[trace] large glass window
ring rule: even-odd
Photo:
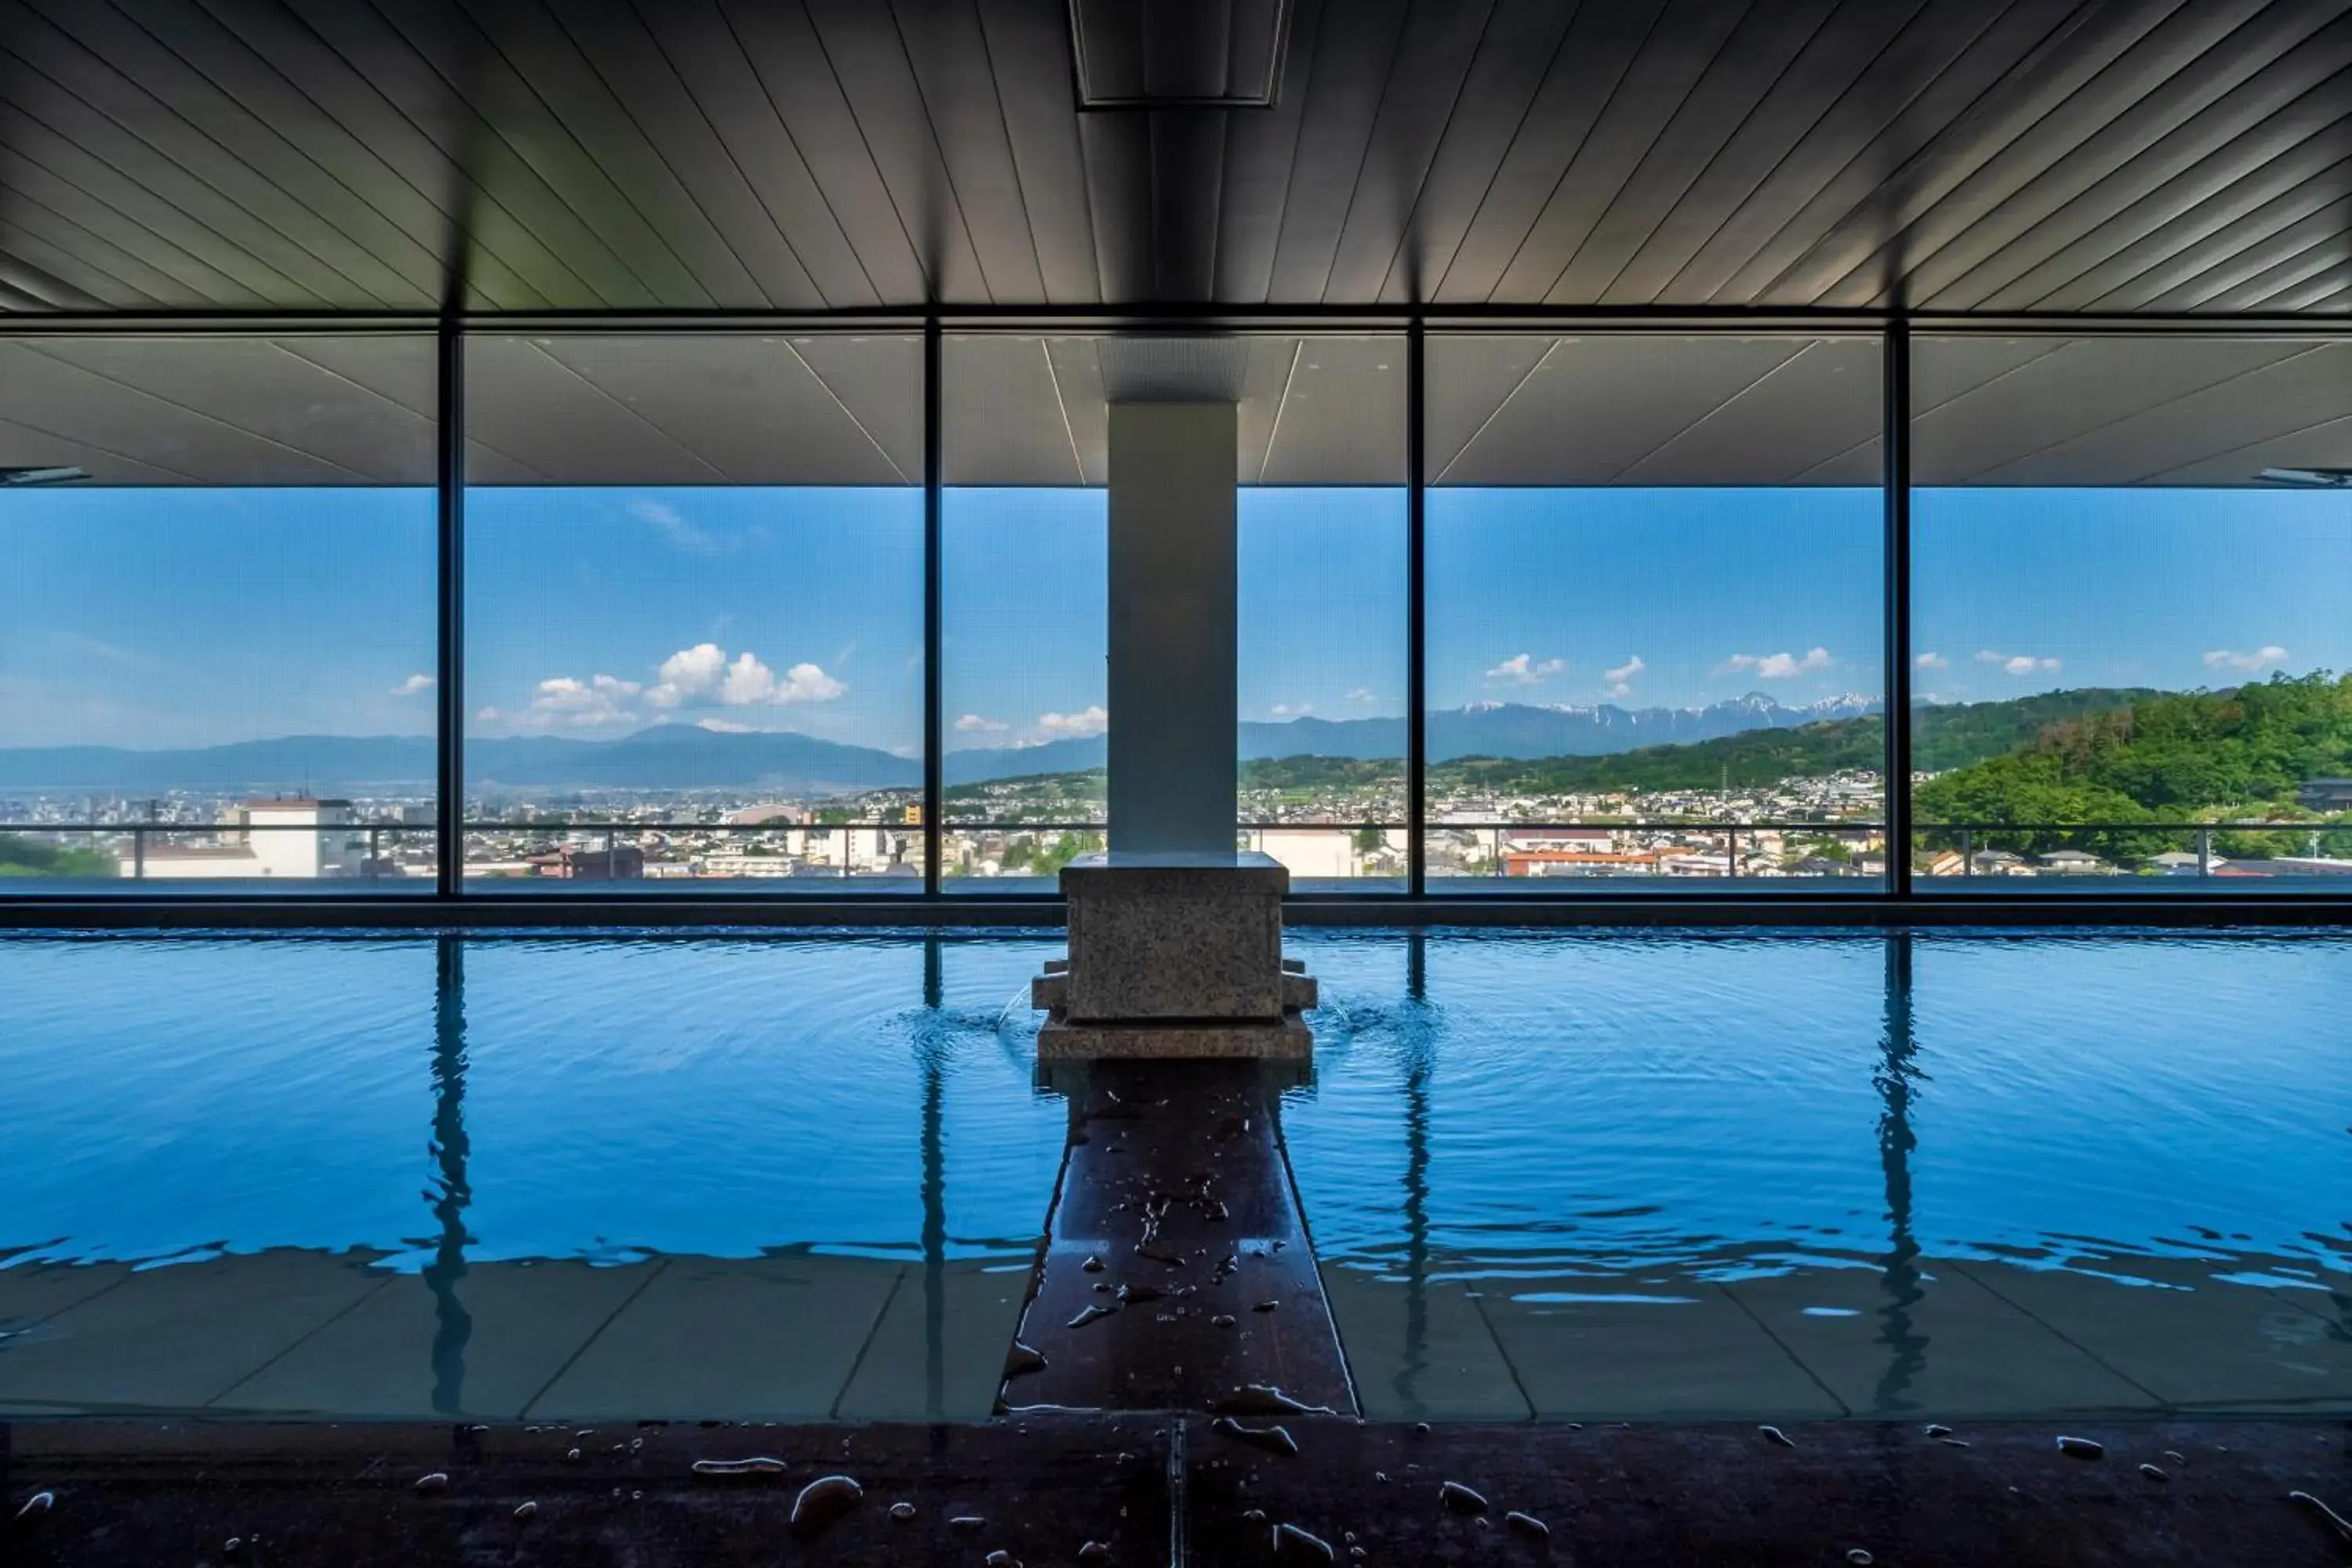
[[[435,887],[436,643],[435,348],[430,336],[23,336],[0,342],[0,529],[9,569],[0,580],[0,891],[427,893]]]
[[[920,890],[923,673],[920,342],[908,336],[662,335],[476,336],[467,342],[466,876],[486,890],[688,889],[723,882],[763,891]]]
[[[1078,854],[1105,847],[1108,816],[1108,568],[1107,408],[1096,338],[951,334],[942,344],[942,735],[944,788],[941,886],[948,892],[1051,892],[1060,867]]]
[[[1875,339],[1626,335],[1576,338],[1433,336],[1429,344],[1426,433],[1427,871],[1432,891],[1598,892],[1631,889],[1852,889],[1876,885],[1885,869],[1880,346]]]
[[[1406,346],[1400,338],[1359,336],[1265,340],[1252,346],[1258,383],[1241,405],[1241,490],[1238,502],[1238,805],[1242,847],[1263,850],[1290,869],[1293,890],[1402,890],[1410,868],[1405,805],[1408,574],[1405,473]]]
[[[1913,631],[1915,873],[1940,890],[2352,890],[2352,346],[2258,338],[1979,336],[1921,339],[1914,353]]]

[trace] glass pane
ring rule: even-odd
[[[1918,341],[1914,361],[1914,868],[1943,891],[2305,892],[2352,889],[2352,346],[2280,338],[1958,337]]]
[[[1402,891],[1410,867],[1405,803],[1408,568],[1404,479],[1405,346],[1400,338],[1360,337],[1288,340],[1290,367],[1262,443],[1244,438],[1244,486],[1238,500],[1240,843],[1270,855],[1290,869],[1293,890]]]
[[[0,891],[425,893],[433,889],[436,707],[434,343],[430,337],[21,337],[0,342],[0,526],[10,570],[0,583]]]
[[[727,882],[767,891],[919,890],[922,873],[922,538],[919,340],[905,337],[481,336],[468,342],[467,877],[500,889],[683,890]]]
[[[1880,350],[1875,339],[1623,335],[1586,338],[1433,337],[1427,354],[1427,875],[1433,892],[1578,890],[1855,889],[1884,878],[1883,502],[1879,488]]]

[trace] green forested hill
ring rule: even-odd
[[[2017,749],[1939,774],[1918,790],[1915,810],[1919,822],[2020,823],[2204,821],[2251,812],[2293,811],[2298,785],[2308,778],[2352,774],[2352,679],[2321,672],[2214,692],[2150,693],[2118,710],[2052,721]],[[2117,832],[2089,847],[2103,854],[2128,857],[2165,847],[2158,836]],[[2240,835],[2221,849],[2226,854],[2293,852],[2294,835]]]

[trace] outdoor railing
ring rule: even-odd
[[[1869,869],[1844,869],[1834,854],[1802,872],[1804,844],[1884,838],[1885,822],[1857,819],[1717,821],[1681,816],[1549,821],[1496,819],[1428,822],[1422,851],[1429,875],[1446,879],[1575,876],[1760,878],[1883,876],[1884,859]],[[1915,822],[1911,849],[1915,877],[1940,881],[2032,875],[2126,875],[2140,868],[2201,879],[2255,872],[2284,860],[2290,871],[2352,871],[2352,822]],[[647,837],[748,840],[754,847],[715,851],[757,862],[757,845],[797,834],[799,853],[774,855],[778,871],[697,875],[701,881],[796,876],[899,878],[921,873],[922,826],[901,821],[782,823],[535,818],[467,822],[467,875],[476,877],[486,838],[504,835],[534,840],[513,847],[508,859],[561,862],[533,867],[559,879],[614,880],[625,853],[644,853]],[[404,843],[436,841],[433,824],[371,822],[320,826],[308,824],[0,822],[0,835],[46,841],[80,839],[110,852],[127,879],[160,879],[171,847],[194,837],[223,857],[268,835],[309,835],[320,840],[320,879],[428,881],[436,869],[430,853],[403,866],[390,858]],[[1385,839],[1407,832],[1401,822],[1258,819],[1235,823],[1236,848],[1262,847],[1268,835],[1381,835],[1383,851],[1405,860]],[[943,837],[1087,835],[1091,846],[1108,830],[1101,819],[960,819],[942,824]],[[894,858],[858,863],[857,835],[886,835]],[[1759,867],[1755,844],[1766,833],[1801,841]],[[255,854],[246,866],[216,874],[241,880],[268,876],[269,857]],[[2233,838],[2268,838],[2267,854],[2230,854]],[[2070,849],[2090,858],[2079,867],[2050,863],[2049,856]],[[1545,847],[1543,838],[1575,834],[1586,844]],[[997,874],[1050,876],[1057,863]],[[2155,867],[2161,845],[2188,858]],[[687,851],[688,863],[715,852],[708,841]],[[1353,854],[1342,877],[1368,875]],[[1472,852],[1458,868],[1451,863],[1465,839]],[[1677,855],[1693,863],[1669,871]]]

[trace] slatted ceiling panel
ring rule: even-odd
[[[1244,481],[1275,485],[1402,485],[1406,478],[1405,342],[1400,337],[1264,340],[1254,346],[1253,369],[1260,363],[1285,371],[1284,384],[1271,402],[1272,424],[1263,445],[1254,442],[1245,427],[1240,456]],[[1245,416],[1269,405],[1255,397],[1244,406]]]
[[[1627,0],[1622,5],[1580,6],[1539,89],[1478,201],[1474,216],[1431,282],[1430,298],[1442,304],[1483,303],[1495,293],[1497,281],[1567,174],[1582,144],[1657,26],[1666,0]]]
[[[2243,133],[2116,210],[1979,295],[1975,304],[1988,310],[2017,311],[2042,308],[2046,302],[2069,296],[2086,300],[2210,235],[2263,203],[2287,193],[2345,158],[2345,146],[2322,133],[2344,122],[2347,106],[2319,94],[2307,94],[2288,110]]]
[[[176,449],[183,460],[160,448],[155,455],[178,468],[194,447],[209,447],[222,430],[247,433],[289,454],[332,468],[334,476],[311,482],[430,485],[434,472],[433,343],[429,337],[296,342],[247,339],[49,338],[36,345],[37,353],[106,380],[136,397],[151,398],[203,416]],[[252,482],[289,482],[272,458]]]
[[[1664,34],[1678,40],[1673,48],[1644,47],[1633,59],[1538,217],[1496,282],[1489,298],[1549,300],[1580,250],[1620,200],[1648,201],[1652,193],[1628,190],[1644,159],[1668,131],[1703,102],[1737,103],[1778,68],[1735,58],[1757,51],[1780,60],[1809,35],[1824,0],[1786,0],[1773,6],[1750,7],[1742,0],[1675,0],[1652,37]]]
[[[643,9],[635,16],[690,101],[672,110],[688,135],[693,135],[691,118],[698,115],[714,144],[713,160],[722,160],[751,192],[768,223],[825,307],[841,308],[877,305],[882,299],[773,106],[750,60],[709,0],[679,0],[674,4]]]
[[[245,5],[197,12],[174,0],[138,0],[122,7],[126,14],[228,93],[278,128],[301,128],[300,147],[328,174],[394,220],[434,258],[437,289],[445,244],[460,211],[467,215],[472,233],[468,268],[476,303],[488,309],[540,309],[581,292],[577,279],[496,204],[480,200],[472,183],[457,174],[425,129],[393,107],[371,79],[362,74],[317,31],[280,7]]]
[[[879,172],[902,225],[931,279],[944,296],[982,302],[1014,301],[1035,301],[1043,286],[1024,295],[1020,285],[1024,269],[993,242],[988,258],[979,253],[898,32],[895,15],[865,0],[814,0],[805,7],[822,54],[849,102],[861,141]]]
[[[921,483],[923,462],[921,339],[913,336],[827,335],[782,339],[887,457],[895,473],[889,483]]]
[[[1680,167],[1671,167],[1664,141],[1646,160],[1634,185],[1653,184],[1646,210],[1637,221],[1622,201],[1610,213],[1553,293],[1592,288],[1592,297],[1611,305],[1655,302],[1730,212],[1737,212],[1773,174],[1788,165],[1796,146],[1853,93],[1899,37],[1929,13],[1925,0],[1845,0],[1835,17],[1814,33],[1788,69],[1772,81],[1733,138],[1717,145],[1701,122],[1679,121]]]
[[[942,397],[941,457],[943,482],[950,486],[1101,483],[1100,475],[1083,475],[1056,384],[1056,352],[1069,346],[1016,336],[948,336],[941,345]],[[1095,400],[1099,406],[1098,377]]]
[[[1320,298],[1359,300],[1377,298],[1397,252],[1397,236],[1406,231],[1445,129],[1459,110],[1471,67],[1492,23],[1496,0],[1461,0],[1453,7],[1415,6],[1409,12],[1398,45],[1395,68],[1372,126]]]
[[[1046,338],[1043,346],[1048,371],[1047,392],[1052,400],[1051,413],[1064,447],[1073,449],[1069,461],[1084,483],[1097,485],[1108,483],[1108,409],[1099,340],[1089,337],[1065,336]],[[1072,471],[1057,449],[1041,471],[1052,477],[1046,482],[1060,483],[1059,476]]]
[[[1273,294],[1273,273],[1280,238],[1285,203],[1296,161],[1300,128],[1313,88],[1313,70],[1325,10],[1322,0],[1295,0],[1283,89],[1271,108],[1223,115],[1225,152],[1221,171],[1214,300],[1252,304],[1265,302]],[[1124,120],[1127,116],[1097,114],[1085,117],[1088,128]]]
[[[421,5],[376,9],[308,0],[297,25],[312,30],[384,100],[394,115],[419,129],[441,160],[437,173],[418,167],[404,176],[425,189],[445,189],[467,226],[469,255],[478,225],[488,245],[509,227],[545,253],[549,263],[532,274],[553,305],[570,299],[584,309],[641,307],[657,302],[656,291],[609,247],[561,186],[492,124],[490,100],[501,90],[512,94],[511,72],[502,79],[472,63],[490,53],[488,44],[464,18]],[[460,98],[451,81],[467,81],[475,98]],[[557,160],[542,154],[539,164],[556,172]]]
[[[1459,485],[1610,483],[1797,353],[1803,342],[1780,339],[1709,339],[1604,336],[1560,340],[1443,472],[1442,482]]]
[[[1883,422],[1884,390],[1879,345],[1874,341],[1817,341],[1797,345],[1794,353],[1757,380],[1740,388],[1615,477],[1617,484],[1727,485],[1793,483],[1802,475],[1811,483],[1835,482],[1817,472],[1872,440]],[[1874,472],[1864,482],[1877,483]]]
[[[1044,303],[1048,298],[1024,201],[1024,194],[983,33],[973,0],[904,0],[895,8],[907,73],[903,79],[908,108],[899,112],[919,114],[936,142],[948,186],[953,192],[992,300],[1002,303]]]
[[[1938,148],[1950,152],[2000,134],[1995,110],[2019,78],[2078,37],[2093,14],[2073,0],[2012,0],[2005,6],[1980,5],[1973,14],[1983,24],[1954,58],[1930,47],[1905,57],[1912,68],[1906,75],[1874,71],[1857,83],[1853,113],[1833,118],[1837,128],[1804,143],[1752,202],[1737,212],[1676,281],[1671,298],[1683,303],[1782,297],[1779,284],[1835,226],[1858,214],[1886,213],[1934,170],[1924,155]]]
[[[2151,302],[2160,307],[2222,313],[2252,310],[2341,258],[2347,252],[2346,220],[2352,216],[2352,199],[2347,199],[2260,242]]]
[[[48,20],[89,54],[121,74],[121,95],[108,110],[124,122],[135,122],[151,103],[173,118],[181,131],[163,150],[197,173],[217,179],[231,162],[251,177],[226,190],[255,212],[282,222],[290,213],[316,219],[323,232],[310,248],[386,303],[433,300],[441,285],[438,248],[446,226],[404,204],[399,222],[357,193],[392,187],[379,171],[345,167],[351,181],[331,173],[333,136],[321,148],[299,148],[271,122],[275,116],[301,114],[306,107],[268,73],[242,68],[251,57],[233,45],[224,51],[219,29],[179,7],[143,6],[144,21],[135,21],[112,5],[85,5],[49,8]]]
[[[2281,112],[2289,112],[2352,61],[2352,16],[2308,36],[2306,16],[2294,27],[2249,26],[2245,32],[2258,32],[2229,71],[2173,80],[2190,89],[2176,95],[2152,94],[2028,182],[2015,195],[1972,223],[1954,241],[1917,263],[1906,283],[1916,298],[1938,309],[1970,309],[2055,244],[2063,243],[2128,201],[2136,185],[2114,178],[2137,161],[2153,169],[2185,168]]]
[[[1412,209],[1393,233],[1377,298],[1384,304],[1400,305],[1428,299],[1451,261],[1558,55],[1576,9],[1543,0],[1497,0]],[[1349,299],[1342,287],[1354,283],[1353,272],[1336,280],[1333,292]]]
[[[2352,228],[2352,0],[1300,0],[1274,108],[1076,112],[1064,0],[0,0],[0,310],[428,309],[454,298],[478,310],[1129,303],[1868,306],[1960,310],[2352,312],[2328,246]]]
[[[926,263],[863,137],[856,113],[807,15],[796,5],[768,0],[723,0],[715,9],[707,5],[667,13],[677,25],[709,32],[713,50],[740,48],[761,83],[766,101],[823,195],[830,216],[840,226],[883,302],[910,302],[940,297],[933,283],[937,258]]]
[[[693,247],[688,262],[717,301],[796,309],[815,309],[829,302],[641,18],[608,4],[556,4],[551,23],[528,23],[512,53],[558,68],[547,73],[568,97],[555,98],[545,84],[539,88],[574,132],[618,122],[618,134],[585,143],[662,233]],[[517,4],[504,14],[530,19],[531,8]]]
[[[1223,127],[1198,114],[1152,112],[1147,118],[1152,171],[1153,298],[1207,298],[1213,286],[1218,212],[1224,159]]]
[[[2147,41],[2176,8],[2171,0],[2128,6],[2078,7],[2041,36],[2010,40],[2024,47],[2014,58],[1994,59],[1998,72],[1979,79],[1975,96],[1948,105],[1946,118],[1907,125],[1902,139],[1885,139],[1869,150],[1871,185],[1843,215],[1832,215],[1797,258],[1769,279],[1749,274],[1738,282],[1787,297],[1869,299],[1904,274],[1909,258],[1932,249],[1936,237],[1919,226],[1981,208],[1999,196],[2006,178],[2096,125],[2129,98],[2127,84],[2147,63]]]
[[[1778,0],[1778,4],[1748,9],[1702,77],[1675,107],[1577,242],[1543,295],[1544,299],[1606,300],[1634,256],[1695,183],[1711,172],[1724,171],[1734,184],[1743,153],[1769,169],[1771,151],[1819,115],[1827,100],[1826,75],[1848,76],[1877,50],[1906,8],[1903,0],[1880,0],[1842,15],[1832,0]]]
[[[1450,474],[1457,458],[1556,346],[1557,339],[1529,335],[1476,336],[1430,334],[1424,346],[1424,473],[1432,483]]]
[[[8,79],[11,102],[82,151],[147,191],[170,190],[173,198],[150,210],[183,205],[190,217],[236,239],[272,278],[271,289],[289,283],[317,304],[374,308],[429,302],[430,297],[296,196],[248,165],[189,118],[184,74],[155,69],[152,48],[137,48],[121,36],[121,19],[109,11],[96,19],[111,25],[90,28],[91,18],[69,7],[42,17],[20,4],[0,5],[0,25],[17,68]],[[127,74],[144,67],[145,79]]]
[[[1983,475],[1980,482],[2024,485],[2046,482],[2081,482],[2085,475],[2105,475],[2114,483],[2144,483],[2189,468],[2212,469],[2217,458],[2238,465],[2227,482],[2243,485],[2266,464],[2245,467],[2241,449],[2258,445],[2301,422],[2315,424],[2352,414],[2352,359],[2326,347],[2273,345],[2280,357],[2201,388],[2158,401],[2141,394],[2144,405],[2105,426],[2026,454]],[[2294,466],[2320,464],[2305,448]]]
[[[1914,419],[1913,468],[1916,481],[1925,486],[2004,482],[2067,482],[2048,464],[2046,480],[2002,479],[2027,458],[2120,424],[2149,409],[2221,384],[2299,353],[2300,344],[2251,340],[2205,341],[2185,345],[2154,338],[2074,340],[1917,413]],[[1941,340],[1916,344],[1914,363],[1924,364],[1945,349]],[[2090,473],[2070,482],[2118,482],[2113,474]],[[2136,471],[2151,473],[2163,466],[2157,453]]]
[[[96,483],[110,485],[186,485],[199,482],[195,476],[61,436],[54,431],[0,418],[0,465],[41,467],[68,465],[81,468]],[[0,353],[0,363],[5,363],[5,353]]]
[[[1064,68],[1061,17],[1048,9],[1013,0],[977,0],[982,40],[1011,151],[1022,204],[1032,235],[1046,299],[1058,306],[1098,303],[1101,295],[1077,126],[1063,102],[1070,83]]]
[[[540,338],[475,337],[467,344],[469,433],[546,482],[562,484],[899,485],[917,482],[873,430],[785,340],[711,335],[694,338],[579,335]],[[885,343],[863,385],[850,388],[870,407],[886,395],[893,345]],[[919,358],[896,354],[899,397],[919,404]]]
[[[1293,156],[1272,273],[1273,300],[1327,300],[1331,269],[1381,102],[1398,71],[1417,69],[1417,62],[1399,61],[1408,9],[1405,0],[1349,0],[1343,13],[1333,11],[1317,33],[1312,76]]]
[[[172,481],[216,485],[334,485],[430,481],[430,431],[422,443],[424,481],[410,479],[411,454],[396,411],[324,372],[272,364],[259,370],[275,383],[274,397],[249,381],[241,390],[213,382],[207,368],[267,350],[267,344],[240,345],[232,354],[207,359],[201,342],[50,341],[0,343],[0,420],[35,433],[29,467],[63,461],[45,447],[48,437],[91,451],[132,459],[130,468],[105,461],[89,470],[103,483],[152,482],[142,468],[176,476]],[[124,355],[152,350],[153,369],[125,374]]]
[[[1968,237],[1971,258],[1958,247],[1933,260],[1934,268],[1964,268],[1939,289],[1924,267],[1917,286],[1929,289],[1937,309],[1974,309],[1987,304],[2039,268],[2063,274],[2051,257],[2053,247],[2072,247],[2135,208],[2142,230],[2163,210],[2178,211],[2227,189],[2234,174],[2263,164],[2272,153],[2302,142],[2339,115],[2352,92],[2352,18],[2333,29],[2334,44],[2296,48],[2137,156],[2182,170],[2177,177],[2154,179],[2150,195],[2135,198],[2136,186],[2076,174],[2064,187],[2039,192],[2033,208],[2011,215],[2020,231],[2009,239],[1990,232]],[[2120,231],[2137,237],[2129,225],[2106,230],[2109,249]],[[2314,90],[2331,78],[2339,79],[2328,94]]]

